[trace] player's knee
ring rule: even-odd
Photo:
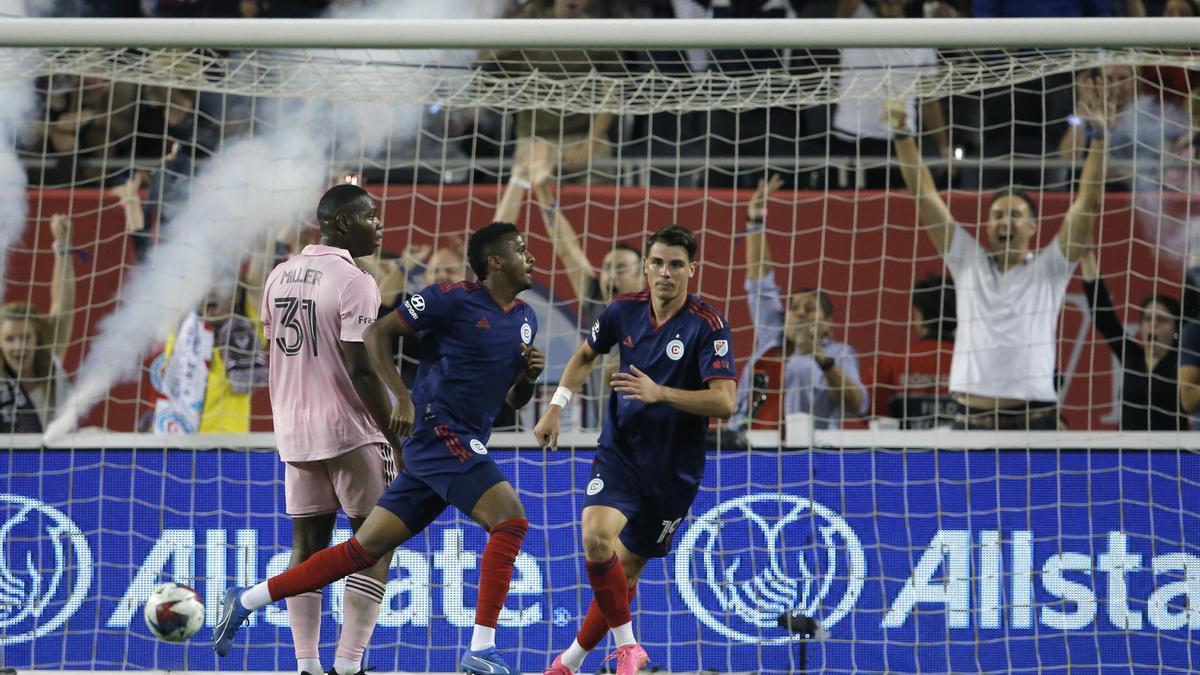
[[[394,548],[387,542],[381,541],[369,536],[365,537],[356,534],[354,537],[362,548],[374,560],[379,561],[386,557],[390,560],[390,556]]]
[[[409,539],[411,535],[406,525],[401,521],[393,519],[381,525],[372,526],[372,524],[364,525],[353,537],[367,554],[377,562],[390,557],[395,548]]]
[[[292,566],[298,565],[317,553],[326,548],[329,544],[328,539],[324,539],[315,537],[301,537],[293,537],[293,544],[291,554],[290,562]]]
[[[512,520],[526,520],[526,513],[521,501],[514,496],[512,499],[505,499],[499,506],[494,516],[492,526],[499,523]]]
[[[515,498],[502,500],[494,502],[486,509],[478,508],[472,514],[473,519],[484,528],[489,531],[501,523],[514,520],[526,520],[526,513],[519,500]]]
[[[359,572],[368,577],[386,584],[389,576],[390,566],[394,553],[394,549],[389,549],[380,555],[371,554],[376,560],[375,564]]]
[[[631,589],[635,587],[644,568],[645,561],[628,554],[621,556],[621,561],[622,567],[625,572],[628,584]]]
[[[591,531],[585,531],[583,534],[583,543],[585,554],[587,559],[597,562],[607,560],[613,555],[615,546],[615,537],[609,533],[605,532]]]

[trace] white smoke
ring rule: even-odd
[[[312,208],[329,181],[330,156],[371,158],[401,135],[413,136],[420,130],[421,107],[398,109],[367,103],[290,102],[284,105],[275,130],[266,135],[235,141],[209,160],[189,187],[189,195],[181,211],[162,226],[163,237],[139,266],[131,270],[123,287],[118,308],[103,320],[79,370],[82,377],[46,433],[46,443],[56,443],[76,428],[79,419],[107,395],[112,386],[135,376],[146,353],[154,343],[175,329],[186,312],[197,305],[217,279],[237,272],[240,256],[251,244],[298,221],[301,213]],[[398,0],[371,5],[368,18],[459,18],[494,16],[495,2]]]
[[[27,175],[17,153],[17,146],[35,107],[34,82],[29,76],[31,66],[28,51],[13,49],[0,49],[0,298],[4,297],[8,254],[19,240],[26,227],[27,205]],[[19,0],[0,0],[0,17],[28,17],[24,3]]]
[[[186,312],[200,303],[215,280],[237,272],[240,254],[256,240],[298,218],[298,206],[312,203],[322,186],[326,176],[315,145],[285,132],[269,136],[238,141],[208,163],[194,180],[188,205],[166,226],[164,239],[151,250],[144,263],[131,272],[122,290],[120,306],[100,323],[99,331],[79,371],[83,375],[58,417],[47,429],[47,440],[57,439],[74,428],[78,419],[107,394],[112,385],[135,376],[146,351],[158,340],[176,328]]]

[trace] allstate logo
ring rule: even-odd
[[[33,640],[57,630],[78,610],[91,588],[93,564],[89,545],[80,530],[60,511],[37,500],[10,494],[0,494],[0,517],[5,520],[0,529],[0,646]]]
[[[779,634],[777,620],[781,614],[796,609],[817,619],[827,631],[852,610],[862,589],[866,572],[865,555],[861,542],[845,520],[835,512],[807,498],[777,493],[761,493],[724,501],[698,518],[683,534],[675,554],[675,583],[687,606],[709,628],[736,641],[754,644],[780,644],[803,638],[798,635],[775,636]]]

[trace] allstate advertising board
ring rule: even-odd
[[[655,665],[668,671],[786,672],[805,667],[827,671],[958,672],[1124,668],[1186,670],[1200,665],[1200,456],[1191,451],[861,451],[713,453],[691,519],[672,527],[676,553],[648,566],[638,589],[637,630]],[[220,593],[227,584],[249,584],[286,568],[291,534],[283,506],[282,471],[273,452],[229,450],[112,450],[12,450],[0,455],[0,647],[4,665],[20,669],[94,669],[291,670],[294,666],[284,603],[260,612],[240,634],[233,654],[218,664],[208,643]],[[577,520],[592,454],[492,451],[520,492],[531,524],[498,633],[499,646],[523,671],[540,672],[570,642],[591,597],[581,559]],[[485,533],[452,510],[399,552],[367,663],[380,671],[453,671],[469,635]],[[164,580],[191,582],[209,602],[206,627],[186,645],[153,640],[141,620],[141,605],[152,587]],[[819,620],[829,637],[800,643],[776,625],[780,614],[796,609]],[[326,591],[322,643],[330,661],[341,617],[340,586]],[[590,656],[584,670],[599,670],[600,653]]]

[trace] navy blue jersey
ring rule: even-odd
[[[620,371],[629,373],[631,363],[660,385],[686,390],[707,390],[707,381],[715,379],[736,379],[730,331],[723,315],[690,293],[683,308],[661,326],[655,325],[649,292],[617,296],[592,324],[587,343],[598,353],[607,353],[614,345],[620,348]],[[662,403],[648,404],[629,400],[614,390],[610,397],[599,443],[601,450],[617,453],[647,477],[698,483],[702,479],[705,459],[704,438],[710,419],[682,411]]]
[[[536,314],[520,299],[507,311],[500,307],[484,285],[473,282],[433,284],[411,297],[394,311],[420,338],[421,358],[412,395],[416,416],[414,433],[440,425],[486,438],[490,435],[493,421],[503,404],[507,393],[524,366],[521,345],[531,345],[537,330]]]

